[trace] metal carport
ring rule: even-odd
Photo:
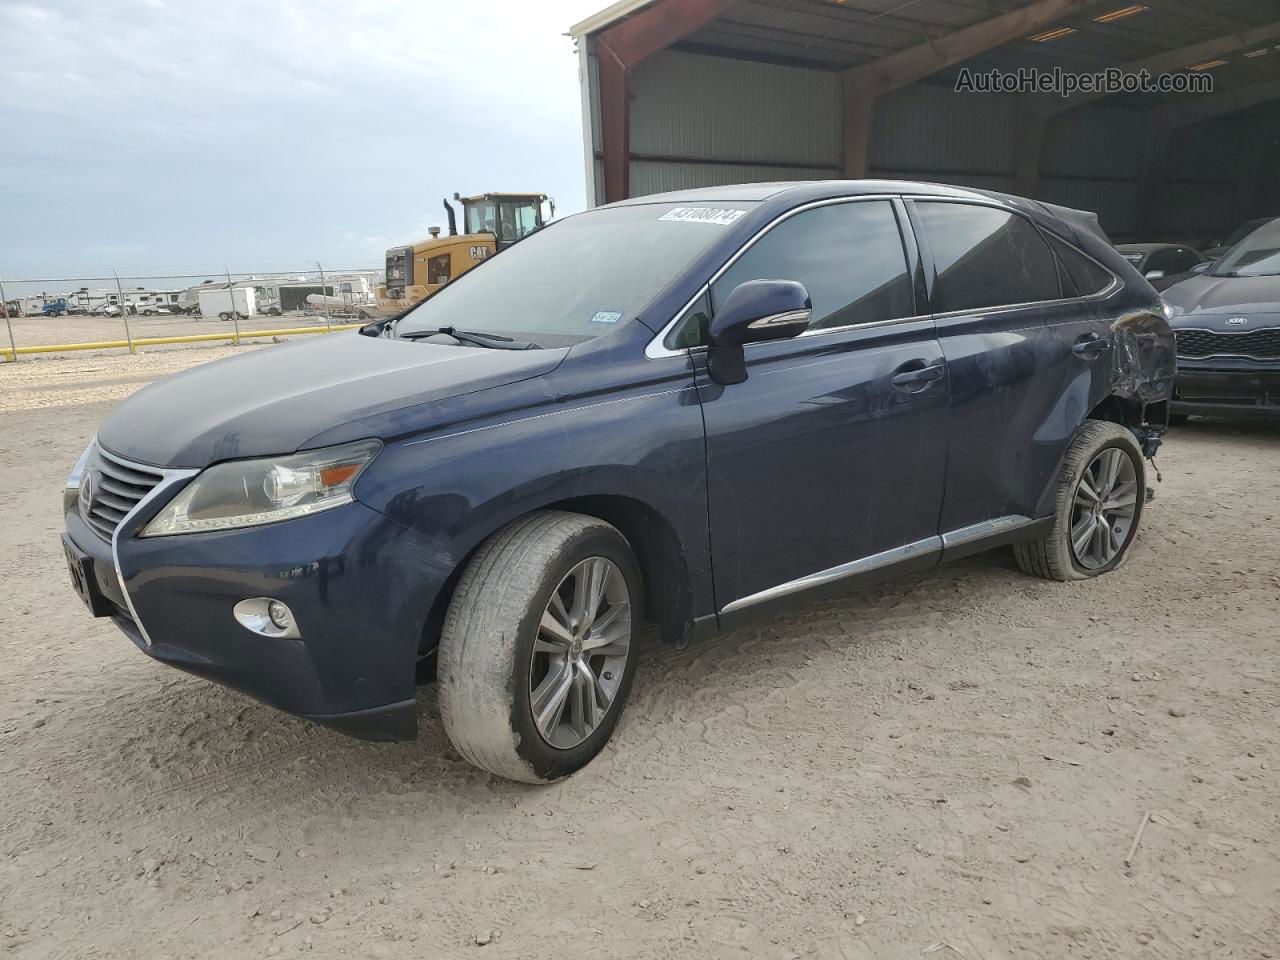
[[[1280,213],[1280,153],[1276,148],[1280,100],[1280,6],[1270,0],[838,0],[622,0],[572,28],[581,62],[588,202],[598,203],[671,189],[732,182],[866,176],[930,180],[996,189],[1096,211],[1115,240],[1176,238],[1195,242],[1220,237],[1244,219]],[[1056,68],[1076,74],[1105,70],[1211,73],[1215,90],[1204,94],[1047,95],[956,92],[958,73]]]

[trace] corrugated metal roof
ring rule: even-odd
[[[837,71],[850,68],[1030,4],[1035,0],[737,0],[722,14],[681,41],[676,48],[727,56]],[[1097,22],[1095,17],[1128,4],[1128,0],[1115,0],[1114,4],[1101,3],[1061,19],[1053,25],[1070,27],[1075,31],[1048,42],[1014,41],[970,61],[976,67],[1007,65],[1094,70],[1125,64],[1213,37],[1233,33],[1274,21],[1279,14],[1275,0],[1142,0],[1142,12],[1110,23]],[[596,33],[644,9],[657,0],[621,0],[569,29],[575,38]]]

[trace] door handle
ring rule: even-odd
[[[1094,359],[1110,349],[1111,343],[1109,339],[1091,334],[1078,339],[1072,348],[1073,353],[1088,360]]]
[[[926,362],[922,360],[916,360],[904,365],[892,376],[891,381],[894,386],[902,388],[921,387],[940,380],[945,376],[945,368],[943,364],[937,364],[929,366],[915,366]]]

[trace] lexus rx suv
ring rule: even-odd
[[[111,618],[144,654],[362,738],[411,739],[416,735],[415,680],[437,678],[443,726],[462,756],[497,775],[537,783],[569,775],[599,752],[616,726],[636,673],[638,627],[650,621],[677,647],[822,594],[1011,544],[1022,570],[1057,580],[1082,580],[1113,571],[1131,552],[1147,500],[1145,460],[1159,446],[1175,371],[1173,338],[1157,294],[1084,214],[992,193],[894,180],[731,186],[629,200],[566,218],[539,230],[400,315],[361,328],[202,365],[139,390],[108,417],[66,481],[64,545],[74,587],[94,615]]]

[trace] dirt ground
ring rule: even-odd
[[[70,589],[58,541],[60,484],[112,403],[154,377],[232,350],[42,360],[0,367],[0,460],[5,599],[0,614],[0,955],[24,958],[346,956],[805,958],[1264,958],[1280,956],[1280,537],[1280,425],[1193,424],[1173,431],[1158,463],[1164,475],[1129,564],[1101,581],[1062,585],[1023,577],[1002,550],[911,581],[816,605],[682,653],[651,643],[616,739],[599,759],[569,781],[541,789],[495,780],[460,761],[444,740],[430,687],[419,695],[423,731],[416,744],[374,745],[346,739],[149,660],[107,622],[91,620]],[[1124,860],[1144,815],[1151,814],[1130,868]]]

